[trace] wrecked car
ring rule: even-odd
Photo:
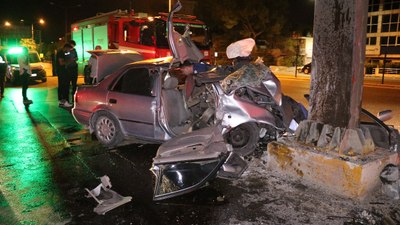
[[[185,34],[181,35],[173,29],[171,25],[169,34],[170,46],[174,57],[138,61],[125,65],[109,75],[99,78],[99,84],[79,87],[75,95],[75,103],[72,113],[75,119],[90,130],[103,145],[110,147],[118,146],[126,140],[142,143],[162,143],[174,137],[215,124],[221,120],[226,139],[241,156],[251,154],[260,138],[276,139],[276,132],[284,133],[289,125],[282,122],[283,116],[288,114],[283,113],[280,106],[284,98],[281,93],[279,81],[263,63],[255,63],[248,65],[254,73],[240,72],[239,80],[244,77],[250,77],[253,73],[260,82],[242,87],[237,86],[237,84],[245,85],[245,82],[238,82],[227,85],[228,81],[233,81],[232,77],[239,77],[234,74],[227,77],[219,76],[212,72],[203,74],[196,79],[199,89],[193,97],[191,102],[187,102],[178,86],[179,83],[171,68],[177,67],[186,60],[197,62],[204,57],[190,39],[190,31],[186,30]],[[228,88],[233,88],[236,90],[223,90]],[[173,24],[171,18],[168,24]],[[99,66],[98,71],[102,71]]]
[[[185,96],[186,83],[181,85],[175,70],[186,61],[198,62],[204,57],[191,40],[189,27],[182,36],[174,30],[172,22],[173,14],[181,8],[179,0],[168,16],[168,39],[173,57],[153,59],[134,62],[123,66],[107,76],[96,85],[79,87],[75,95],[75,104],[72,112],[75,119],[89,129],[103,145],[110,147],[118,146],[126,140],[141,143],[162,143],[153,161],[152,171],[156,177],[154,199],[159,200],[176,196],[198,189],[217,176],[227,178],[238,178],[248,166],[243,157],[253,153],[259,141],[267,142],[276,140],[279,136],[294,132],[299,122],[307,117],[307,112],[303,106],[281,92],[280,81],[261,60],[252,61],[230,74],[221,74],[215,69],[197,74],[194,78],[195,87],[190,97]]]
[[[160,146],[154,159],[151,170],[155,176],[154,200],[162,200],[181,195],[202,188],[210,181],[217,177],[229,179],[239,178],[248,166],[243,157],[253,153],[259,140],[267,142],[274,140],[281,136],[295,131],[300,121],[306,118],[307,112],[303,106],[281,92],[280,82],[270,69],[263,64],[262,60],[258,59],[245,65],[227,76],[220,76],[217,69],[198,74],[194,77],[197,88],[203,91],[194,91],[194,93],[209,93],[198,100],[206,98],[208,106],[199,119],[207,118],[202,122],[213,120],[206,127],[200,128],[189,133],[182,134],[174,137]],[[193,46],[183,48],[181,38],[176,38],[175,32],[170,39],[170,46],[175,58],[183,61],[191,58],[187,55],[195,56]],[[180,10],[179,1],[170,14]],[[182,49],[175,48],[180,44]]]
[[[386,149],[391,151],[398,152],[400,149],[400,135],[398,130],[394,127],[385,123],[385,121],[392,120],[393,114],[392,110],[387,110],[381,111],[375,116],[370,112],[366,109],[362,108],[360,116],[360,128],[364,130],[368,130],[374,142],[375,146]]]

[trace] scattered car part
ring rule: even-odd
[[[132,197],[130,196],[124,197],[120,195],[116,192],[112,190],[111,191],[112,184],[111,186],[110,178],[106,175],[100,178],[101,182],[97,187],[91,190],[90,190],[86,188],[84,189],[89,193],[86,197],[90,198],[91,197],[99,204],[94,208],[94,212],[95,212],[100,215],[103,215],[109,211],[115,208],[131,201]]]

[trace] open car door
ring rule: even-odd
[[[175,62],[183,63],[185,61],[195,62],[199,62],[204,56],[190,38],[190,31],[188,26],[187,26],[184,34],[182,35],[175,31],[172,20],[174,13],[179,11],[182,7],[180,1],[178,1],[173,8],[169,14],[167,24],[168,22],[168,42]]]

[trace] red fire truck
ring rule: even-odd
[[[149,16],[144,13],[131,13],[121,10],[117,10],[111,12],[102,14],[76,22],[71,25],[72,34],[72,38],[76,43],[76,48],[80,62],[88,61],[90,54],[86,51],[94,49],[96,45],[100,45],[104,49],[134,50],[142,54],[145,59],[163,57],[171,55],[167,39],[167,26],[166,22],[168,13],[160,13],[156,16]],[[198,20],[195,16],[178,14],[173,18],[175,30],[182,34],[188,25],[191,32],[191,39],[202,52],[206,61],[210,60],[210,56],[211,40],[208,29],[204,22]]]

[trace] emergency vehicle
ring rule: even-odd
[[[91,55],[86,51],[93,50],[98,44],[104,49],[109,49],[132,50],[141,53],[145,59],[164,57],[171,56],[167,38],[167,13],[160,13],[156,16],[149,16],[145,13],[129,13],[125,10],[116,10],[111,12],[102,14],[76,22],[71,25],[72,38],[76,43],[76,48],[80,62],[84,62],[88,60]],[[191,39],[201,51],[203,53],[205,61],[210,61],[210,56],[211,40],[208,28],[205,23],[199,20],[195,16],[178,14],[173,19],[175,30],[182,34],[188,25],[190,29]]]

